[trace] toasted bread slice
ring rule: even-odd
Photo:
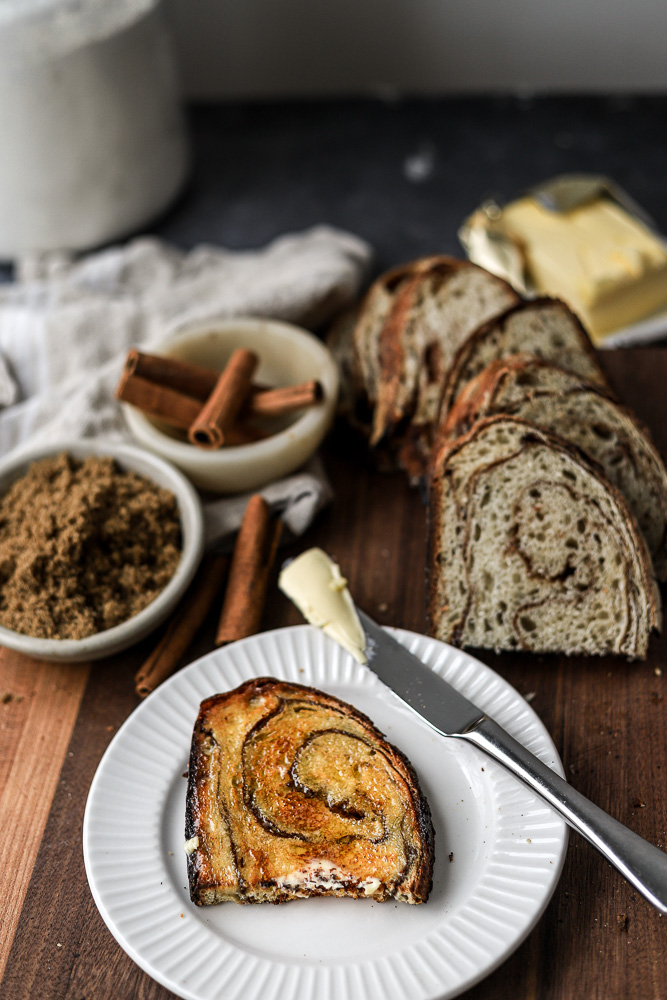
[[[431,889],[434,835],[429,809],[410,764],[361,713],[351,706],[316,689],[264,677],[248,681],[233,691],[213,696],[201,704],[192,739],[186,809],[186,846],[191,900],[201,906],[225,901],[277,903],[305,896],[343,896],[424,903]]]
[[[528,356],[513,356],[492,363],[465,387],[452,409],[442,430],[444,439],[460,437],[479,419],[502,414],[518,416],[558,435],[576,446],[601,466],[606,476],[623,494],[647,543],[658,579],[667,580],[667,471],[647,431],[628,408],[616,402],[598,387],[541,359]]]
[[[461,345],[447,373],[440,403],[439,421],[443,421],[465,385],[493,361],[512,355],[523,353],[542,358],[576,374],[607,391],[611,391],[588,336],[579,319],[565,303],[557,299],[542,297],[516,305],[480,326]]]
[[[466,435],[442,446],[436,461],[429,506],[429,585],[428,608],[431,634],[459,646],[589,654],[621,653],[630,658],[645,658],[651,629],[660,628],[660,597],[652,573],[646,545],[622,496],[584,456],[565,441],[517,418],[498,416],[477,422]]]

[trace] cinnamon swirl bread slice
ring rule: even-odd
[[[371,442],[376,443],[397,428],[407,417],[413,425],[430,425],[436,413],[442,380],[458,347],[477,326],[519,300],[517,293],[505,282],[473,264],[443,256],[417,261],[397,279],[395,273],[372,289],[358,321],[355,336],[359,356],[375,355],[378,361],[368,364],[370,396],[376,401]],[[379,295],[379,287],[389,294],[389,303]],[[378,295],[383,308],[374,309]]]
[[[543,360],[529,356],[515,356],[492,363],[463,389],[442,430],[443,438],[456,438],[466,432],[479,419],[500,414],[518,416],[560,436],[575,445],[601,466],[606,476],[623,494],[647,543],[658,579],[667,580],[667,471],[647,431],[628,408],[614,401],[600,388]]]
[[[354,328],[346,320],[333,326],[326,339],[339,363],[342,383],[340,412],[370,439],[375,460],[385,468],[402,467],[414,481],[420,479],[428,463],[434,423],[438,412],[443,380],[458,347],[480,324],[522,300],[508,283],[470,262],[440,255],[421,258],[392,269],[376,279],[360,304]]]
[[[542,297],[516,305],[480,326],[462,343],[446,374],[440,404],[439,421],[444,420],[464,386],[493,361],[512,355],[523,353],[546,359],[563,368],[610,392],[607,380],[597,360],[595,351],[581,322],[565,303],[557,299]]]
[[[200,905],[228,901],[277,903],[305,896],[343,896],[422,903],[431,889],[434,838],[429,809],[414,772],[404,756],[355,708],[316,689],[264,677],[246,682],[235,690],[206,699],[201,705],[192,738],[186,810],[186,846],[191,900]]]
[[[561,439],[517,418],[498,416],[477,422],[466,435],[442,446],[436,460],[429,507],[429,620],[432,634],[456,645],[486,648],[593,654],[619,653],[631,658],[645,658],[650,632],[660,626],[660,597],[652,577],[646,545],[621,494],[578,452]]]

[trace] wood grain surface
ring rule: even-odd
[[[2,725],[0,729],[0,815],[4,834],[0,843],[0,898],[3,902],[3,918],[0,924],[0,976],[4,969],[10,943],[16,928],[74,725],[88,677],[88,665],[62,665],[30,660],[13,651],[2,649]]]
[[[145,975],[118,946],[99,915],[86,882],[81,845],[82,822],[88,788],[109,740],[136,705],[132,676],[156,639],[151,637],[129,653],[89,666],[61,667],[29,661],[5,650],[0,653],[0,888],[3,910],[0,928],[1,996],[4,1000],[107,1000],[111,997],[162,1000],[172,995]],[[593,659],[481,653],[481,658],[508,679],[532,704],[553,736],[572,784],[627,825],[663,848],[667,848],[667,750],[664,694],[667,639],[655,637],[646,663],[629,663],[616,658]],[[667,995],[667,918],[661,917],[585,842],[572,833],[562,880],[537,928],[501,968],[465,995],[471,1000],[585,1000],[663,1000]],[[375,474],[369,467],[365,452],[339,430],[329,440],[323,453],[337,498],[289,555],[315,543],[327,548],[342,564],[358,603],[383,623],[424,631],[425,510],[417,492],[409,489],[401,476]],[[663,455],[667,455],[667,352],[655,348],[603,354],[603,360],[619,394],[648,424]],[[299,614],[273,586],[263,626],[272,628],[300,622]],[[214,609],[187,661],[211,648],[217,613]]]

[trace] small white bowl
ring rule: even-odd
[[[91,454],[114,457],[121,468],[133,471],[170,490],[176,497],[180,516],[182,536],[182,555],[174,575],[156,598],[133,617],[112,628],[82,639],[46,639],[29,636],[0,626],[0,644],[38,659],[63,662],[81,662],[110,656],[136,643],[156,628],[177,605],[193,578],[202,556],[204,541],[203,518],[200,500],[195,490],[183,475],[163,460],[134,446],[96,440],[92,441],[66,441],[27,449],[18,456],[0,463],[0,495],[4,494],[13,482],[25,474],[31,463],[66,452],[76,458],[83,458]]]
[[[257,382],[273,386],[283,386],[318,379],[323,389],[323,401],[284,419],[286,427],[257,442],[210,451],[202,450],[179,438],[178,432],[151,418],[132,406],[123,403],[126,420],[132,434],[142,445],[176,465],[201,489],[217,493],[231,494],[257,489],[296,470],[315,452],[332,423],[338,390],[338,369],[332,354],[323,343],[307,331],[290,324],[262,319],[239,318],[190,326],[175,337],[151,347],[151,352],[178,358],[221,371],[234,349],[244,347],[257,353],[260,363],[255,377]]]

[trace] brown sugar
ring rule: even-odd
[[[141,611],[161,592],[174,574],[181,555],[181,531],[175,495],[136,473],[121,470],[111,457],[90,456],[80,460],[64,454],[32,463],[26,475],[16,481],[0,500],[0,625],[23,634],[47,639],[81,639],[117,625]]]

